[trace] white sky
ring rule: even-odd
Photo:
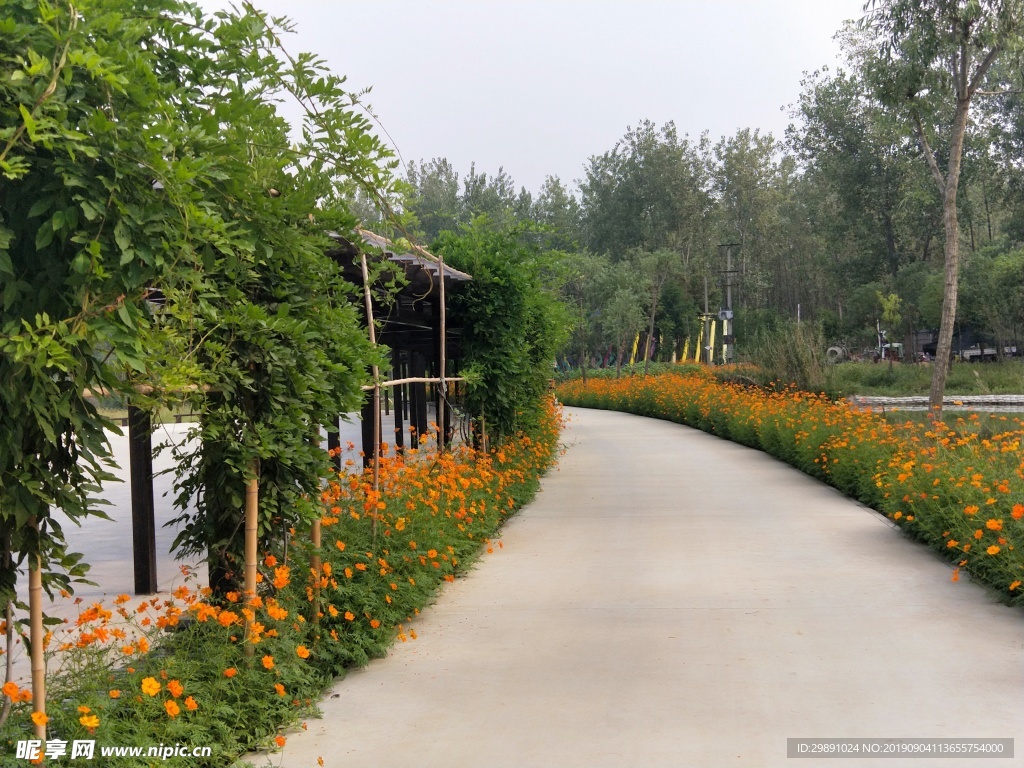
[[[798,97],[802,74],[836,62],[838,47],[832,37],[846,19],[862,17],[863,0],[493,0],[255,0],[256,6],[272,15],[287,15],[295,21],[298,32],[283,41],[291,52],[317,52],[355,90],[373,87],[367,99],[405,161],[447,157],[463,176],[475,160],[478,169],[493,175],[502,165],[519,186],[536,193],[547,174],[558,175],[572,189],[590,156],[610,150],[627,129],[646,118],[660,124],[673,119],[680,132],[695,138],[706,129],[714,140],[747,126],[781,137],[790,120],[788,108]],[[225,5],[225,0],[199,0],[206,9]]]

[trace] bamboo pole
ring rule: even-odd
[[[379,487],[381,426],[380,421],[380,394],[379,371],[378,366],[374,363],[371,370],[373,381],[373,396],[372,400],[373,420],[372,482],[372,486],[375,497]],[[364,287],[364,301],[369,335],[372,346],[377,347],[376,335],[367,261],[365,251],[361,255],[361,264]],[[376,537],[377,521],[377,513],[374,509],[372,520],[373,537]]]
[[[36,534],[36,552],[31,556],[29,574],[30,641],[31,649],[31,674],[33,701],[33,710],[45,714],[46,710],[46,679],[44,649],[45,634],[43,622],[43,600],[41,556],[38,551],[39,544],[38,537],[39,530],[37,518],[33,517],[29,519],[29,526]],[[34,725],[35,737],[42,741],[46,741],[46,723]]]
[[[260,467],[258,459],[252,459],[250,466],[251,478],[246,482],[245,501],[244,552],[245,559],[244,568],[245,579],[244,583],[245,601],[247,605],[256,597],[256,586],[258,547],[258,517],[259,475]],[[245,632],[245,655],[251,658],[254,654],[254,647],[252,643],[248,642],[251,638],[251,620],[246,617]]]
[[[440,379],[429,377],[409,377],[380,382],[379,387],[393,387],[411,383],[436,383]],[[446,383],[465,381],[463,377],[452,377],[444,379]],[[361,385],[362,391],[370,391],[374,389],[374,385]]]
[[[445,412],[447,401],[447,395],[445,379],[446,369],[446,308],[445,285],[445,264],[442,256],[438,256],[439,282],[439,319],[440,329],[438,371],[439,376],[438,387],[437,414],[438,432],[437,443],[439,452],[444,451],[446,446],[445,417]]]

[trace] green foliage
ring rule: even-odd
[[[529,227],[498,228],[483,216],[458,233],[443,233],[431,248],[453,266],[472,275],[473,279],[451,298],[451,312],[464,329],[463,341],[464,363],[474,380],[467,386],[466,405],[471,417],[485,417],[488,433],[497,438],[536,426],[540,407],[552,375],[555,355],[568,335],[569,315],[554,291],[545,286],[544,275],[553,273],[552,264],[559,254],[542,251],[529,237]]]
[[[98,513],[96,493],[107,476],[102,467],[110,455],[103,430],[112,426],[83,395],[85,389],[125,392],[148,364],[149,351],[167,347],[165,335],[153,322],[153,308],[145,299],[147,289],[189,249],[187,215],[174,192],[182,188],[187,163],[180,157],[187,131],[165,115],[175,84],[160,67],[163,43],[154,20],[180,7],[164,0],[141,3],[87,1],[73,7],[30,2],[4,3],[4,33],[0,42],[0,171],[5,179],[0,189],[0,514],[4,532],[3,548],[21,562],[28,552],[42,555],[48,584],[67,586],[67,576],[80,575],[81,568],[64,549],[61,522]],[[4,571],[0,593],[10,587],[15,574]],[[171,194],[161,194],[152,185],[157,178]],[[30,518],[39,522],[39,536],[26,524]]]
[[[787,323],[773,330],[765,330],[754,335],[745,348],[747,358],[756,365],[752,373],[762,385],[778,388],[793,388],[811,392],[825,392],[829,387],[826,371],[825,344],[820,327],[811,323]]]
[[[6,3],[0,67],[0,174],[0,276],[0,504],[5,550],[17,564],[32,552],[41,552],[47,572],[62,564],[67,575],[48,575],[50,581],[81,575],[76,559],[64,551],[59,521],[97,513],[95,497],[109,453],[103,428],[112,427],[82,394],[89,388],[156,408],[169,391],[206,386],[213,393],[195,404],[206,442],[181,487],[197,494],[199,515],[187,525],[182,541],[193,550],[225,542],[229,514],[239,515],[237,490],[253,458],[263,460],[264,535],[309,513],[301,495],[315,491],[325,464],[310,442],[328,415],[355,407],[371,355],[336,269],[324,255],[326,230],[348,231],[354,223],[342,198],[359,189],[386,210],[392,189],[389,155],[357,108],[358,102],[314,55],[291,56],[279,46],[281,27],[250,8],[205,18],[199,9],[175,0],[88,0],[69,7],[30,2]],[[293,97],[305,108],[301,139],[295,145],[275,103]],[[1,565],[0,591],[7,592],[15,577],[10,566]],[[26,521],[34,517],[41,527],[38,538]],[[143,398],[136,385],[155,389]]]

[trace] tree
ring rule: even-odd
[[[407,180],[413,190],[409,200],[409,208],[418,221],[418,228],[426,242],[432,242],[442,231],[456,231],[460,224],[465,222],[460,194],[459,175],[446,158],[436,158],[428,162],[409,162]]]
[[[551,378],[556,354],[567,337],[568,317],[557,297],[557,286],[547,285],[542,277],[553,272],[548,261],[555,256],[541,249],[525,224],[507,228],[484,217],[477,218],[459,232],[445,232],[430,246],[433,252],[444,256],[445,262],[472,275],[472,279],[451,297],[451,313],[463,326],[463,375],[467,377],[466,407],[472,418],[484,417],[488,439],[492,443],[519,430],[529,431],[539,423],[539,412]]]
[[[337,78],[314,56],[282,54],[276,25],[250,9],[206,19],[196,7],[173,0],[84,0],[74,6],[22,3],[5,5],[0,122],[0,271],[4,279],[0,310],[0,520],[12,562],[0,578],[9,593],[18,563],[33,558],[47,568],[63,563],[69,573],[49,575],[56,586],[81,573],[64,549],[58,512],[72,520],[98,511],[95,497],[110,453],[104,430],[112,426],[84,395],[90,389],[139,402],[138,385],[157,388],[145,405],[156,406],[165,390],[208,385],[236,419],[254,415],[248,404],[272,400],[276,432],[255,418],[228,468],[236,481],[251,473],[251,458],[297,458],[280,480],[284,503],[267,509],[295,520],[310,513],[287,503],[289,491],[315,490],[327,464],[281,437],[286,414],[305,438],[326,420],[326,410],[357,401],[367,357],[362,333],[324,254],[326,227],[345,231],[354,223],[341,196],[357,187],[372,197],[389,188],[389,156]],[[285,96],[298,98],[307,109],[302,140],[295,147],[274,103]],[[232,485],[205,482],[205,500],[233,493]],[[208,401],[203,404],[204,427],[218,417]],[[266,474],[260,481],[273,501],[275,477]],[[269,388],[263,375],[275,365],[277,378]],[[268,515],[261,533],[272,531]]]
[[[635,129],[631,128],[609,153],[591,157],[581,186],[584,243],[591,251],[622,259],[633,248],[652,250],[667,248],[677,251],[685,263],[706,249],[706,216],[711,203],[708,191],[708,175],[705,140],[695,144],[685,137],[680,138],[672,121],[659,129],[650,121],[644,121]]]
[[[901,299],[897,293],[884,294],[878,291],[876,294],[881,310],[881,319],[885,324],[887,331],[892,331],[896,329],[902,321],[902,316],[900,312],[901,303]],[[892,370],[893,364],[893,356],[891,346],[888,351],[889,369]]]
[[[958,294],[960,232],[957,202],[965,138],[974,98],[987,87],[993,64],[1019,47],[1019,36],[1024,17],[1021,0],[872,0],[864,9],[872,9],[866,19],[876,32],[881,54],[870,76],[879,99],[910,120],[929,169],[941,195],[944,234],[944,296],[937,351],[929,398],[930,408],[941,410],[950,357]]]
[[[648,289],[648,327],[646,347],[650,348],[654,336],[655,324],[660,300],[667,283],[681,275],[681,265],[679,255],[672,251],[663,249],[652,252],[635,252],[634,257],[638,272],[642,277],[642,281]],[[644,376],[648,375],[650,356],[645,348],[644,359]]]

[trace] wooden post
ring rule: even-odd
[[[436,414],[438,427],[437,446],[439,452],[444,451],[448,442],[446,428],[446,419],[447,393],[445,381],[446,369],[446,310],[444,261],[442,256],[438,256],[439,284],[439,335],[437,373],[438,377],[437,392],[437,410]]]
[[[38,521],[33,516],[29,521],[29,525],[36,535],[36,553],[30,555],[29,588],[31,674],[33,701],[33,710],[46,714],[46,679],[44,650],[45,632],[43,622],[43,597],[41,559],[39,552]],[[46,723],[34,725],[35,738],[46,741]]]
[[[395,386],[394,391],[395,440],[396,453],[401,453],[404,449],[404,422],[403,415],[405,407],[404,386],[400,384]],[[394,378],[398,379],[402,377],[402,371],[401,356],[399,350],[392,350],[392,361]]]
[[[151,422],[149,413],[134,406],[128,407],[129,455],[131,494],[135,593],[139,595],[151,595],[158,592],[156,557],[155,524],[152,457]]]
[[[244,566],[245,580],[244,587],[246,605],[256,597],[256,585],[258,546],[258,514],[259,480],[260,465],[258,459],[252,459],[250,466],[251,478],[247,481],[245,495],[245,504],[244,547],[245,561]],[[251,621],[246,618],[245,633],[245,655],[251,658],[254,654],[254,647],[251,641]]]
[[[411,383],[410,388],[410,394],[412,409],[411,419],[415,428],[416,445],[418,446],[419,436],[427,432],[426,388],[424,383]],[[410,369],[411,378],[425,378],[426,370],[426,363],[422,354],[412,351]]]
[[[375,363],[372,367],[373,386],[372,407],[373,440],[372,453],[372,487],[375,494],[379,489],[381,427],[379,369]],[[364,295],[367,323],[370,340],[373,347],[377,348],[376,333],[369,280],[368,268],[365,251],[361,255],[361,263],[364,287]],[[378,514],[374,509],[372,528],[374,538],[376,535]]]

